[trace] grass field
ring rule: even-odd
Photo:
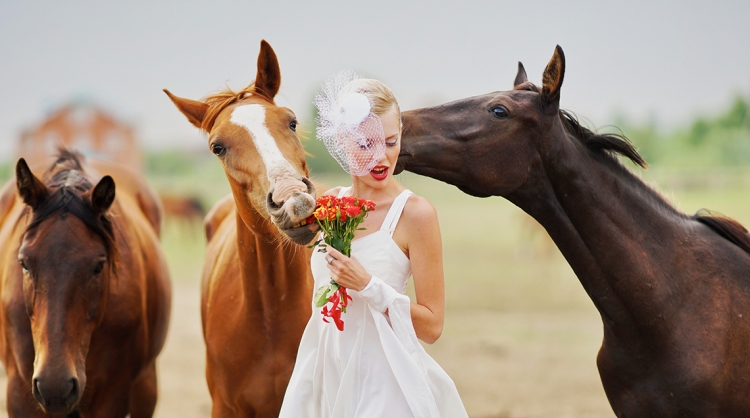
[[[612,414],[601,386],[594,360],[603,334],[599,316],[572,271],[538,224],[502,198],[473,199],[452,187],[427,178],[404,173],[398,179],[415,192],[428,198],[437,209],[443,233],[447,298],[445,329],[440,341],[426,348],[454,379],[471,416],[480,418],[539,417],[606,417]],[[204,358],[198,308],[198,283],[203,261],[204,243],[200,225],[180,223],[167,219],[162,242],[169,261],[175,289],[171,327],[166,347],[159,361],[160,379],[160,400],[157,417],[208,417],[210,404],[203,376]],[[657,186],[681,210],[691,213],[701,208],[713,209],[750,226],[750,170],[717,170],[700,173],[661,172],[654,169],[643,174],[646,181]],[[227,182],[216,161],[194,165],[194,170],[179,176],[153,175],[148,178],[162,192],[195,194],[209,204],[228,192]],[[315,179],[326,185],[349,184],[347,177],[322,176]]]

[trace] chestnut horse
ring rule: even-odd
[[[276,55],[268,43],[262,40],[255,82],[239,92],[226,91],[208,97],[202,101],[179,98],[164,90],[176,106],[194,125],[207,133],[209,149],[218,157],[226,173],[232,193],[215,205],[206,217],[207,254],[202,281],[202,321],[207,353],[207,382],[213,401],[212,417],[277,417],[292,372],[301,335],[311,315],[312,279],[309,265],[310,251],[300,244],[308,244],[315,235],[304,223],[315,207],[315,188],[309,179],[304,150],[296,133],[297,119],[291,110],[276,106],[273,100],[280,86],[280,71]]]
[[[604,327],[604,336],[597,362],[605,393],[617,417],[750,417],[750,235],[734,220],[700,213],[692,216],[681,213],[617,161],[617,153],[644,167],[645,162],[623,136],[595,134],[558,107],[565,68],[564,54],[558,46],[544,73],[541,89],[529,82],[520,62],[514,90],[473,97],[434,107],[405,112],[400,168],[444,181],[475,197],[503,196],[542,223],[567,260],[600,313]]]
[[[157,399],[155,360],[165,342],[170,310],[170,287],[167,269],[158,241],[160,208],[155,195],[137,174],[116,163],[91,160],[87,162],[77,154],[62,150],[57,159],[41,180],[34,175],[23,158],[17,162],[15,180],[7,183],[0,195],[0,357],[8,373],[7,407],[10,417],[44,417],[64,415],[76,417],[152,417]]]

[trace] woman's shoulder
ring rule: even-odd
[[[425,198],[415,194],[411,194],[407,200],[401,217],[406,221],[405,224],[420,227],[429,224],[438,223],[437,212],[433,205]]]

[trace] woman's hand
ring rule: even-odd
[[[372,277],[357,260],[346,256],[331,246],[327,246],[325,258],[333,280],[340,285],[349,289],[360,291],[368,285]]]

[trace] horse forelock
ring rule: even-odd
[[[88,201],[84,198],[84,194],[94,186],[81,171],[73,169],[68,169],[56,172],[46,185],[51,191],[47,197],[32,213],[32,218],[23,234],[25,234],[37,228],[45,220],[56,214],[62,215],[66,213],[70,213],[80,220],[93,232],[102,239],[107,256],[109,267],[113,270],[118,258],[115,246],[115,237],[113,220],[109,214],[95,212]]]
[[[613,157],[613,155],[621,155],[629,159],[635,164],[643,168],[647,167],[647,162],[643,159],[627,137],[621,134],[602,134],[596,133],[582,125],[574,114],[568,111],[560,110],[559,115],[567,133],[583,143],[587,148]],[[611,160],[617,161],[615,157]]]
[[[272,104],[274,100],[263,93],[263,92],[256,88],[255,83],[252,83],[241,90],[236,92],[228,88],[225,90],[207,96],[201,100],[209,106],[201,123],[201,128],[206,132],[210,132],[219,114],[228,107],[245,99],[252,95],[258,96]]]

